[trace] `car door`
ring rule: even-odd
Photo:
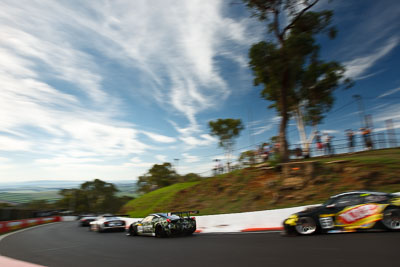
[[[145,228],[144,226],[149,219],[150,216],[148,216],[146,217],[140,221],[137,225],[137,232],[140,234],[144,234],[145,232]]]
[[[149,229],[150,233],[155,233],[155,228],[158,222],[159,223],[161,219],[161,218],[157,216],[154,216],[151,223],[151,229]]]
[[[322,210],[320,210],[319,215],[319,220],[321,228],[325,230],[331,230],[340,225],[339,224],[337,219],[337,215],[347,207],[358,202],[358,195],[349,194],[344,195],[329,199],[323,206]]]
[[[149,216],[147,216],[142,222],[143,232],[144,234],[148,234],[151,233],[152,227],[152,219],[155,217],[151,215]]]
[[[369,228],[376,221],[374,215],[379,215],[380,211],[379,210],[380,208],[378,204],[372,204],[366,202],[363,194],[353,194],[351,195],[347,195],[340,198],[335,205],[338,210],[337,214],[335,218],[336,225],[344,227],[348,229]]]

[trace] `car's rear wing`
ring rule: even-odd
[[[199,214],[199,211],[180,211],[178,212],[170,212],[168,213],[169,217],[171,215],[177,215],[181,217],[190,217],[190,215]]]

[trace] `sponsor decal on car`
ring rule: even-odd
[[[393,205],[400,206],[400,197],[396,198],[393,198],[391,202]]]
[[[382,210],[388,205],[376,204],[363,204],[358,206],[347,208],[337,214],[336,219],[339,226],[347,226],[347,228],[369,228],[373,226],[376,221],[382,219]]]

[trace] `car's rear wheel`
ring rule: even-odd
[[[297,222],[297,225],[295,226],[296,232],[302,235],[311,235],[316,233],[317,231],[317,225],[313,218],[307,217],[300,217]]]
[[[398,208],[388,208],[383,212],[383,216],[382,223],[387,229],[392,230],[400,230],[400,209]]]

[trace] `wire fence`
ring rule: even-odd
[[[367,138],[360,134],[354,135],[352,144],[348,138],[343,138],[337,139],[333,137],[330,141],[330,148],[323,142],[321,147],[315,141],[309,144],[309,153],[307,156],[304,152],[304,144],[293,144],[289,145],[290,159],[299,159],[307,157],[319,157],[324,156],[329,157],[364,151],[373,150],[393,148],[399,147],[400,136],[392,129],[390,129],[385,132],[381,132],[371,133]],[[214,167],[210,170],[200,173],[200,175],[207,175],[207,176],[220,174],[254,164],[265,162],[274,158],[274,153],[277,154],[273,147],[270,147],[265,150],[260,149],[263,143],[251,146],[254,152],[254,158],[250,161],[239,161],[239,159],[229,160],[231,161],[217,159],[213,159],[214,163]],[[249,146],[245,148],[251,148]]]
[[[341,139],[333,139],[330,144],[331,148],[332,148],[330,152],[325,143],[322,148],[318,148],[315,142],[310,145],[310,156],[312,157],[325,155],[333,155],[349,153],[358,152],[368,150],[392,148],[398,147],[397,137],[395,133],[388,134],[383,132],[379,132],[370,135],[370,145],[365,137],[359,136],[354,136],[353,142],[352,146],[349,139],[345,138]],[[296,150],[299,145],[290,146],[291,151]]]

